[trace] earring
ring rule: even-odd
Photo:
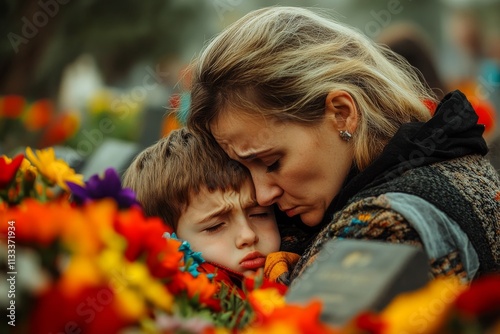
[[[352,137],[352,134],[346,130],[341,130],[340,132],[340,136],[344,141],[349,142]]]

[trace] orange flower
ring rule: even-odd
[[[15,119],[19,117],[23,111],[26,103],[25,99],[21,96],[15,95],[7,95],[0,99],[0,117],[9,118]]]
[[[218,288],[217,284],[210,281],[205,274],[201,274],[195,278],[190,273],[186,272],[178,272],[174,278],[174,284],[169,285],[169,288],[172,288],[178,292],[184,290],[189,298],[193,298],[197,297],[200,304],[203,305],[211,304],[216,292],[217,292]]]
[[[102,200],[97,202],[91,202],[80,209],[77,207],[71,207],[72,211],[72,219],[70,224],[65,224],[61,231],[61,239],[66,248],[78,254],[94,255],[101,251],[110,235],[113,231],[113,223],[117,210],[116,203],[110,200]]]
[[[182,126],[181,125],[176,116],[176,112],[170,112],[165,118],[163,122],[160,136],[163,137],[167,136],[172,130],[178,129]]]
[[[16,207],[7,208],[1,215],[2,221],[9,220],[14,220],[16,223],[16,242],[23,243],[34,242],[39,243],[43,246],[48,246],[57,238],[61,235],[62,227],[73,220],[73,211],[68,202],[64,201],[59,202],[41,203],[33,199],[29,198]]]
[[[487,139],[493,134],[496,126],[496,118],[495,120],[496,113],[495,109],[492,103],[487,100],[483,100],[479,99],[474,96],[468,96],[468,98],[475,111],[478,116],[478,124],[483,124],[485,127],[484,135]]]
[[[46,99],[42,99],[35,102],[29,107],[26,113],[23,118],[25,126],[28,130],[35,131],[40,129],[46,126],[50,121],[54,112],[54,108],[53,104],[50,100]]]
[[[164,239],[164,246],[160,253],[150,253],[147,263],[152,273],[155,277],[161,278],[165,278],[173,275],[178,271],[183,259],[184,255],[179,249],[181,241],[173,239]]]
[[[46,147],[55,145],[59,144],[72,137],[76,132],[79,126],[80,121],[76,113],[72,112],[65,112],[61,113],[55,117],[54,121],[49,124],[40,141],[40,147]]]
[[[305,306],[295,305],[291,304],[275,308],[269,314],[260,313],[256,313],[256,318],[248,328],[243,331],[244,334],[263,333],[304,333],[333,334],[339,332],[327,326],[320,321],[321,302],[317,301],[313,301]]]

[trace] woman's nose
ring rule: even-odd
[[[259,205],[264,206],[269,206],[275,203],[277,199],[281,196],[282,192],[283,192],[281,188],[266,176],[261,174],[252,174],[252,178],[255,186],[256,199]]]

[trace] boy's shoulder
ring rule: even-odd
[[[207,274],[214,274],[214,279],[218,284],[223,283],[231,288],[236,287],[240,294],[240,295],[244,296],[242,286],[244,278],[243,274],[228,269],[215,263],[211,262],[204,262],[198,266],[198,271]]]

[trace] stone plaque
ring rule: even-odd
[[[411,246],[384,242],[349,239],[328,241],[319,253],[313,265],[306,269],[303,274],[293,281],[287,294],[286,299],[288,303],[306,303],[313,299],[319,299],[323,302],[322,320],[333,325],[343,325],[359,313],[363,311],[380,311],[398,294],[420,288],[427,284],[431,276],[427,257],[419,248]]]

